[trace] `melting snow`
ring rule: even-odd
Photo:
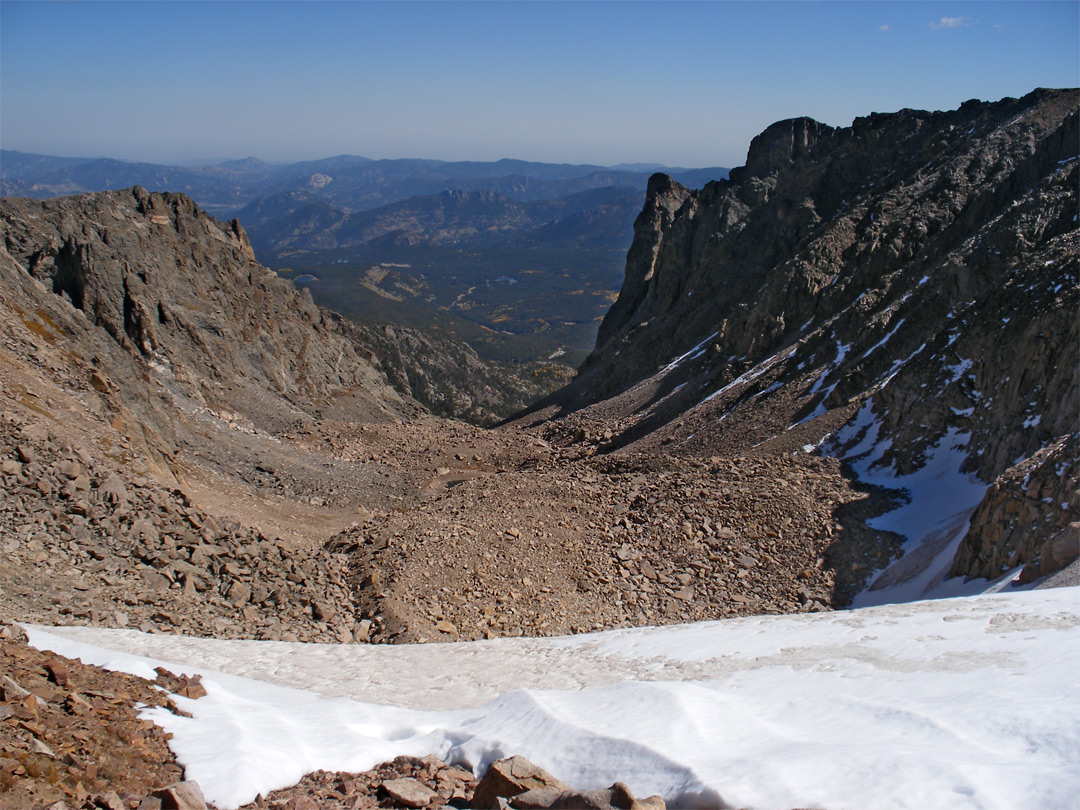
[[[778,362],[790,356],[796,350],[796,346],[791,346],[776,353],[744,373],[734,380],[706,397],[698,405],[711,400],[725,393],[738,385],[752,381],[761,376]]]
[[[1080,615],[1075,588],[795,616],[767,616],[550,639],[516,639],[433,645],[322,645],[200,639],[91,628],[30,628],[33,645],[152,678],[154,665],[202,676],[208,695],[198,700],[175,698],[191,719],[156,709],[144,712],[173,735],[170,745],[211,802],[228,809],[292,782],[311,769],[363,769],[399,754],[433,754],[482,768],[494,758],[520,753],[577,787],[603,787],[622,779],[636,795],[662,794],[670,805],[749,806],[762,810],[823,806],[835,810],[966,810],[1028,807],[1067,810],[1080,794],[1080,728],[1075,674],[1080,670]]]
[[[850,351],[852,344],[842,344],[837,340],[837,355],[833,362],[834,367],[839,367],[843,362],[848,352]]]
[[[866,358],[878,348],[885,344],[896,332],[904,322],[905,318],[901,318],[896,324],[893,329],[886,334],[880,341],[865,352],[862,356],[862,358]]]
[[[719,334],[718,330],[701,342],[679,357],[672,361],[663,369],[661,373],[666,373],[672,370],[685,361],[695,359],[705,353],[706,349],[708,343]]]
[[[870,526],[906,537],[903,556],[883,570],[852,603],[857,607],[960,594],[958,581],[943,581],[957,549],[967,530],[970,516],[988,488],[972,474],[961,472],[971,435],[952,428],[927,451],[924,465],[911,474],[899,475],[890,467],[884,468],[878,463],[891,444],[889,439],[879,440],[880,422],[873,414],[871,399],[861,408],[852,421],[838,432],[829,447],[849,463],[860,481],[905,492],[909,502],[867,522]],[[983,592],[994,583],[967,584],[967,592]],[[858,438],[858,445],[844,452],[843,445]]]
[[[973,361],[965,358],[958,358],[959,362],[955,365],[950,365],[946,367],[952,376],[948,381],[950,383],[955,382],[961,378],[973,365]]]
[[[883,388],[888,385],[891,381],[908,362],[923,351],[926,346],[925,342],[906,358],[895,360],[888,371],[878,384],[878,388]]]

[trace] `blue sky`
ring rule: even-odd
[[[947,109],[973,97],[989,100],[1022,95],[1038,86],[1069,87],[1080,85],[1080,3],[1074,2],[431,2],[4,2],[0,2],[0,146],[21,151],[166,162],[252,156],[279,163],[348,153],[370,157],[490,160],[506,157],[568,163],[654,162],[680,166],[741,165],[751,137],[776,120],[804,114],[833,125],[849,125],[855,116],[904,108]]]

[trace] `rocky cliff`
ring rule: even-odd
[[[309,433],[321,426],[325,412],[345,404],[358,421],[379,425],[423,415],[423,408],[396,393],[377,366],[310,297],[256,263],[242,228],[209,218],[183,195],[152,194],[138,188],[48,201],[0,200],[0,546],[6,563],[0,572],[0,613],[58,620],[194,632],[281,635],[287,626],[309,638],[351,639],[354,627],[343,561],[310,542],[304,532],[330,532],[355,516],[359,489],[373,506],[397,483],[387,472],[311,451]],[[314,507],[349,502],[328,516]],[[286,445],[285,437],[299,435],[307,440]]]
[[[604,320],[594,351],[558,404],[583,424],[600,415],[618,426],[601,451],[653,442],[677,453],[808,445],[845,460],[860,481],[894,484],[911,498],[917,474],[942,465],[969,485],[968,500],[1017,463],[1078,429],[1078,326],[1080,234],[1077,229],[1080,136],[1077,90],[1037,90],[1023,98],[989,103],[970,101],[953,111],[873,114],[838,129],[805,118],[778,122],[752,140],[745,166],[695,192],[656,174],[637,222],[620,297]],[[1039,543],[1016,544],[991,555],[1004,566],[1034,562]],[[953,575],[990,576],[987,566],[958,564]],[[966,518],[976,504],[959,499],[954,511]]]
[[[953,561],[951,573],[956,576],[971,576],[991,579],[1023,562],[1020,582],[1027,583],[1062,569],[1080,557],[1080,453],[1077,433],[1051,443],[1029,458],[1011,466],[995,480],[972,515],[970,528]]]
[[[62,332],[105,343],[97,354],[105,367],[96,370],[103,395],[114,392],[124,407],[145,399],[153,386],[133,386],[133,378],[141,378],[196,407],[245,411],[259,428],[276,429],[291,423],[321,400],[349,389],[362,388],[383,396],[394,395],[385,380],[303,290],[299,291],[256,262],[246,235],[236,220],[225,225],[204,214],[184,195],[150,193],[137,188],[45,201],[6,198],[0,202],[5,267],[13,286],[24,290],[30,312],[44,305]],[[170,433],[171,415],[141,406],[135,415],[166,438]],[[40,295],[49,291],[64,302]]]
[[[542,392],[538,382],[481,360],[465,344],[412,330],[352,324],[314,304],[308,291],[297,288],[256,262],[245,232],[238,222],[218,223],[184,195],[150,193],[138,188],[46,201],[5,198],[0,204],[5,268],[10,291],[22,290],[20,309],[33,321],[39,308],[68,336],[96,343],[92,365],[102,391],[137,418],[128,420],[150,429],[160,450],[174,446],[174,403],[181,400],[189,407],[248,414],[254,426],[274,432],[310,420],[320,404],[347,392],[356,391],[369,401],[362,410],[407,416],[417,412],[417,400],[440,415],[490,423],[523,406]]]

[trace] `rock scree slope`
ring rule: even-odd
[[[652,178],[628,256],[623,290],[600,329],[596,348],[571,386],[491,430],[430,413],[489,418],[504,391],[470,388],[482,372],[445,382],[446,370],[471,361],[420,333],[345,322],[256,262],[241,224],[217,222],[185,196],[133,189],[52,200],[0,199],[0,620],[136,628],[147,633],[348,643],[422,642],[565,633],[751,614],[828,610],[875,592],[886,598],[1053,582],[1077,567],[1077,506],[1080,115],[1077,91],[1038,90],[1021,99],[965,103],[958,111],[873,114],[839,130],[804,118],[777,123],[758,136],[732,178],[693,191],[660,174]],[[61,684],[63,661],[38,657],[4,635],[6,674],[34,684],[35,698],[3,685],[3,730],[22,759],[0,759],[0,779],[18,778],[36,801],[65,779],[34,740],[86,742],[53,735],[116,709],[148,764],[132,764],[130,797],[178,774],[153,732],[95,686],[86,707]],[[404,761],[356,781],[425,779],[450,796],[467,782],[437,762]],[[354,777],[317,773],[273,806],[303,806]],[[918,536],[896,514],[933,516]],[[86,768],[84,790],[108,773]],[[97,671],[68,670],[93,687]]]
[[[367,641],[425,641],[557,633],[765,612],[817,610],[845,604],[901,556],[921,571],[908,539],[882,517],[914,495],[902,482],[944,459],[970,484],[961,522],[972,525],[945,576],[990,578],[1028,564],[1027,580],[1052,574],[1075,558],[1075,504],[1066,497],[1075,474],[1077,247],[1077,92],[1039,90],[1022,99],[967,103],[954,112],[875,114],[839,130],[802,118],[773,125],[752,142],[746,166],[696,192],[658,174],[636,225],[622,294],[605,320],[594,352],[569,388],[494,431],[432,417],[407,393],[423,381],[427,344],[406,363],[380,360],[410,341],[346,323],[255,262],[240,224],[216,222],[183,196],[132,190],[48,201],[2,200],[3,246],[5,520],[13,616],[43,621],[94,622],[232,636]]]
[[[752,140],[746,165],[731,172],[731,178],[692,192],[663,175],[653,176],[628,257],[623,291],[601,326],[596,348],[570,386],[537,407],[525,424],[579,425],[578,436],[607,430],[599,452],[617,454],[628,449],[695,459],[712,452],[768,454],[818,448],[845,461],[864,482],[908,478],[952,453],[957,474],[984,488],[997,479],[992,497],[1011,500],[1005,517],[990,518],[984,503],[949,575],[992,578],[1027,563],[1044,575],[1076,558],[1076,500],[1067,492],[1077,473],[1075,445],[1080,405],[1078,382],[1078,95],[1076,90],[1037,90],[1021,99],[966,103],[955,111],[873,114],[839,130],[805,118],[779,122]],[[1052,446],[1059,447],[1054,465],[1041,466],[1042,506],[1017,520],[1018,487],[1036,494],[1041,486],[1009,470]],[[853,559],[840,565],[841,596],[846,599],[864,586],[873,561]],[[873,544],[888,546],[887,534],[878,531]]]

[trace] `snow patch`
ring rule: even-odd
[[[661,373],[666,373],[671,371],[685,361],[695,359],[705,353],[706,349],[708,343],[719,334],[719,329],[717,331],[679,357],[672,361],[663,369]]]
[[[865,359],[877,349],[886,343],[896,332],[904,322],[905,318],[901,318],[892,330],[887,333],[880,341],[865,352],[861,357]]]
[[[786,359],[794,353],[797,347],[791,346],[776,353],[741,375],[731,382],[704,398],[696,407],[722,395],[736,386],[750,382],[761,376],[779,362]]]
[[[958,358],[959,362],[957,364],[945,366],[951,375],[947,383],[957,382],[967,371],[973,367],[973,360],[965,358]]]
[[[967,530],[970,516],[988,487],[971,474],[961,472],[971,435],[952,426],[939,441],[927,450],[924,464],[912,474],[900,475],[891,467],[884,467],[878,463],[891,444],[889,439],[879,441],[880,423],[873,415],[868,401],[848,426],[838,433],[834,447],[842,451],[844,431],[862,431],[860,442],[841,457],[849,462],[859,481],[892,489],[903,490],[907,503],[867,522],[871,527],[898,534],[906,538],[901,558],[885,568],[852,603],[858,607],[951,595],[954,585],[942,584],[956,551]]]
[[[801,616],[766,616],[549,639],[516,639],[432,645],[324,645],[200,639],[93,628],[29,628],[32,644],[93,663],[151,675],[154,665],[202,676],[208,695],[198,700],[175,698],[191,719],[154,709],[146,715],[174,735],[170,745],[211,802],[227,809],[288,783],[312,768],[357,770],[404,753],[470,762],[479,772],[494,758],[519,753],[577,787],[605,787],[620,778],[639,796],[659,792],[671,805],[752,807],[767,810],[812,806],[841,810],[968,810],[1011,807],[1072,808],[1080,789],[1080,725],[1076,721],[1075,673],[1080,669],[1080,615],[1075,589],[1056,589]]]

